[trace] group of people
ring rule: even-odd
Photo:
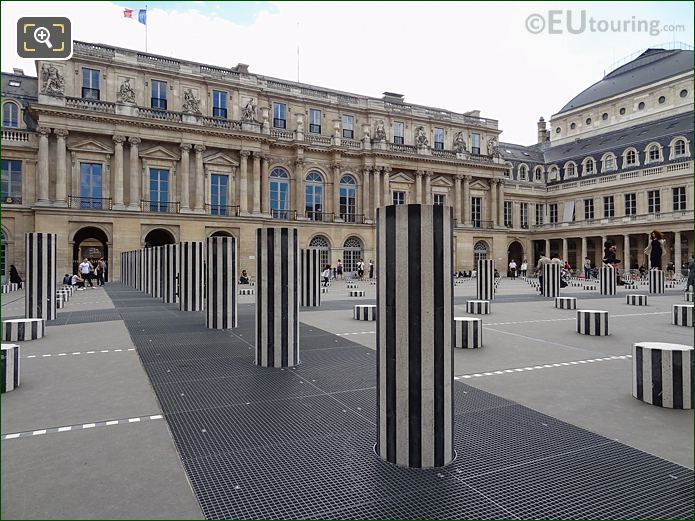
[[[516,261],[513,259],[509,262],[508,269],[509,269],[508,276],[513,280],[515,280],[517,276],[523,277],[527,276],[528,267],[528,263],[526,259],[523,259],[520,265],[517,265]]]
[[[344,280],[344,267],[341,259],[338,259],[336,265],[332,267],[330,264],[326,264],[321,272],[322,282],[323,286],[327,286],[331,279],[334,280]],[[359,280],[364,280],[365,272],[365,262],[361,257],[355,266],[355,277]],[[374,262],[370,258],[368,266],[368,276],[371,280],[374,276]]]
[[[79,264],[77,272],[73,275],[65,274],[63,281],[63,285],[72,285],[78,290],[85,290],[88,284],[90,288],[95,288],[94,280],[97,286],[102,286],[105,284],[106,262],[103,257],[99,259],[90,259],[86,258]]]

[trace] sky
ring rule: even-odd
[[[248,63],[251,72],[315,85],[380,98],[384,91],[402,93],[408,102],[443,108],[456,112],[480,110],[482,116],[499,120],[502,141],[530,145],[536,141],[536,123],[541,115],[547,120],[574,96],[610,72],[616,62],[636,52],[665,43],[682,42],[693,46],[693,2],[520,2],[506,3],[458,2],[148,2],[147,50],[152,53],[227,67]],[[145,51],[145,26],[123,17],[123,8],[144,9],[145,2],[1,2],[1,71],[19,67],[35,76],[35,64],[16,55],[16,27],[19,16],[67,16],[72,22],[73,39]]]

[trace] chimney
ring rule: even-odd
[[[23,69],[17,68],[13,68],[13,73],[17,75],[24,75],[24,73]]]
[[[538,132],[538,143],[545,143],[548,139],[548,132],[547,128],[546,123],[543,117],[540,118],[537,124]]]

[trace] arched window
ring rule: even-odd
[[[658,145],[654,144],[655,145],[651,145],[648,149],[648,154],[649,162],[657,162],[661,160],[660,148]]]
[[[551,181],[557,181],[559,178],[559,172],[558,167],[554,166],[550,168],[548,180]]]
[[[305,206],[306,216],[311,220],[316,221],[320,221],[324,220],[323,197],[323,179],[319,172],[313,170],[308,172],[305,178]]]
[[[635,149],[631,149],[627,151],[625,155],[624,166],[635,166],[637,163],[637,155]]]
[[[573,177],[576,175],[575,164],[573,163],[568,163],[565,167],[565,178],[568,178]]]
[[[519,179],[522,180],[526,180],[527,178],[527,168],[525,165],[521,165],[519,168]]]
[[[474,266],[477,270],[477,261],[487,259],[488,255],[488,249],[487,244],[483,241],[479,241],[475,243],[473,251],[474,255]]]
[[[355,236],[350,236],[345,241],[343,245],[343,259],[344,273],[348,273],[355,272],[357,263],[363,257],[363,248],[361,240]]]
[[[535,171],[534,176],[535,181],[540,182],[542,181],[543,177],[543,171],[542,167],[536,167]]]
[[[603,162],[602,171],[606,172],[615,170],[616,169],[616,165],[615,156],[612,154],[608,154],[603,158]]]
[[[320,269],[323,270],[326,265],[330,265],[330,248],[328,240],[324,236],[318,235],[313,237],[309,243],[309,247],[319,249],[319,259]]]
[[[356,222],[356,181],[351,175],[344,175],[340,181],[340,216],[344,221],[353,223]]]
[[[513,166],[511,163],[507,163],[506,166],[508,167],[504,174],[506,176],[504,177],[512,178],[513,176]]]
[[[3,118],[2,123],[3,127],[15,128],[19,128],[19,108],[15,103],[11,102],[7,102],[3,104]]]
[[[271,172],[269,178],[269,197],[271,214],[274,219],[290,219],[289,204],[289,175],[287,171],[281,168],[274,168]]]
[[[587,175],[591,175],[595,173],[595,163],[593,159],[587,159],[584,165],[584,174]]]
[[[681,139],[678,139],[674,144],[674,153],[675,157],[685,156],[686,152],[686,144],[685,140]]]

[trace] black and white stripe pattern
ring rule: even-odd
[[[179,309],[182,311],[199,311],[203,309],[203,243],[195,241],[186,241],[179,243],[180,272],[179,275]]]
[[[320,285],[321,281],[320,250],[316,248],[300,249],[300,262],[301,292],[300,305],[304,307],[320,307],[321,297]]]
[[[673,304],[672,319],[672,324],[680,326],[693,327],[694,323],[694,304]]]
[[[480,348],[483,346],[482,339],[482,319],[471,317],[454,317],[455,339],[454,347],[457,348],[469,349]]]
[[[1,351],[0,364],[2,372],[2,381],[0,384],[0,392],[4,393],[16,389],[20,383],[20,346],[15,344],[1,344]]]
[[[68,302],[70,300],[71,294],[71,293],[65,290],[61,289],[56,291],[56,296],[62,298],[64,302]]]
[[[2,285],[2,293],[8,293],[19,290],[19,284],[17,283],[10,283]]]
[[[616,276],[615,269],[610,266],[601,266],[599,269],[599,283],[600,281],[599,290],[601,295],[615,295],[617,290]]]
[[[59,309],[63,309],[65,306],[66,301],[64,300],[62,296],[56,296],[55,302],[56,304],[56,308]]]
[[[255,292],[254,288],[242,288],[238,290],[238,294],[241,296],[251,296],[255,294]]]
[[[470,300],[466,302],[466,312],[472,314],[490,314],[491,308],[491,304],[489,301],[481,300]]]
[[[693,302],[693,292],[685,292],[684,295],[684,301],[689,302]]]
[[[452,207],[411,204],[383,206],[377,209],[377,267],[378,273],[377,298],[377,454],[386,461],[408,467],[438,467],[450,463],[454,458],[453,435],[453,282],[451,277],[453,262]]]
[[[577,308],[577,301],[576,297],[555,297],[555,308],[562,309],[568,309],[573,310]]]
[[[693,347],[685,345],[651,342],[641,342],[633,344],[632,351],[633,370],[632,379],[632,395],[636,398],[647,403],[663,407],[677,409],[693,409]]]
[[[1,323],[3,328],[2,337],[3,341],[28,341],[38,339],[44,337],[44,331],[45,323],[44,319],[39,319],[28,318],[24,319],[13,319],[5,320]]]
[[[144,250],[140,249],[135,251],[135,270],[136,284],[135,288],[140,291],[144,291],[144,256],[143,251]]]
[[[162,254],[162,298],[163,302],[173,304],[178,303],[179,252],[178,245],[174,244],[163,245]]]
[[[54,320],[56,316],[57,299],[56,294],[56,249],[57,235],[52,233],[31,232],[25,234],[25,264],[26,268],[25,295],[25,318],[42,318],[46,320]]]
[[[353,318],[356,320],[367,321],[375,321],[377,318],[377,305],[355,305],[354,308]]]
[[[322,294],[326,294],[328,293],[328,289],[330,288],[326,287],[321,287],[321,292]]]
[[[162,299],[162,272],[163,264],[162,266],[163,257],[162,253],[164,249],[164,246],[151,247],[152,253],[152,267],[153,271],[152,278],[152,296],[158,299]]]
[[[662,270],[654,268],[648,271],[649,279],[649,294],[663,294],[665,291],[665,283],[664,274]]]
[[[364,297],[365,295],[365,291],[363,290],[349,290],[348,292],[348,296],[351,297]]]
[[[359,287],[357,283],[352,283],[348,282],[346,285],[346,288],[349,289],[358,289]]]
[[[626,304],[630,305],[641,306],[648,306],[648,300],[647,295],[629,294],[626,297]]]
[[[237,270],[237,243],[235,237],[208,237],[207,242],[207,281],[206,306],[206,327],[213,329],[229,329],[237,327],[237,295],[236,291],[238,279]]]
[[[255,301],[256,315],[256,346],[255,363],[263,367],[291,367],[299,364],[299,331],[298,327],[299,281],[299,267],[297,233],[297,228],[258,228],[256,239],[256,262],[257,292]]]
[[[605,336],[609,335],[608,318],[608,312],[599,310],[577,310],[577,333],[594,336]]]
[[[143,291],[152,297],[153,294],[153,274],[154,270],[153,261],[153,249],[150,247],[143,249],[144,274],[144,282]]]
[[[545,297],[556,297],[560,295],[560,275],[561,265],[551,262],[543,264],[543,290],[542,295]]]
[[[476,298],[479,300],[494,300],[495,296],[495,279],[494,277],[495,263],[494,259],[478,259],[477,264],[476,289]]]

